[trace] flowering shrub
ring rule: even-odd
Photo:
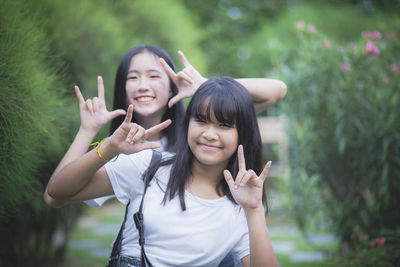
[[[285,111],[289,118],[288,132],[290,141],[289,152],[290,170],[290,189],[292,194],[294,215],[300,226],[305,230],[310,223],[335,231],[343,245],[356,246],[357,242],[353,233],[358,231],[367,232],[374,236],[382,229],[394,229],[400,220],[400,149],[400,43],[396,31],[366,31],[361,34],[358,42],[350,44],[338,44],[322,34],[315,26],[300,22],[296,24],[299,42],[297,62],[283,67],[283,79],[287,84],[289,89],[284,106]],[[374,240],[374,245],[384,243],[383,239]]]
[[[356,246],[348,256],[337,261],[337,266],[349,267],[356,266],[371,267],[380,266],[384,267],[385,266],[391,267],[392,266],[399,266],[400,262],[400,229],[392,231],[386,230],[381,231],[380,236],[375,238],[371,238],[369,234],[362,235],[364,236],[359,235],[357,240],[358,242]]]

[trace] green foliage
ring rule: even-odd
[[[293,209],[300,226],[305,230],[312,219],[322,222],[313,224],[323,226],[332,225],[343,243],[354,245],[353,233],[359,231],[374,234],[381,229],[394,229],[400,220],[400,211],[397,206],[400,201],[400,133],[400,101],[398,60],[400,43],[399,38],[386,28],[381,29],[385,34],[373,41],[364,39],[348,45],[342,45],[319,33],[310,33],[307,29],[298,31],[298,57],[294,64],[282,66],[283,78],[291,89],[286,99],[285,111],[291,120],[288,129],[290,141],[289,155],[291,170],[291,191],[295,200]],[[379,50],[366,51],[366,42],[373,42]],[[327,217],[315,217],[311,207],[324,213]],[[310,197],[314,199],[314,204],[310,206]]]
[[[83,207],[74,205],[59,209],[51,209],[45,205],[42,196],[48,180],[74,136],[79,124],[78,110],[75,97],[72,89],[74,84],[78,84],[86,97],[93,97],[97,92],[96,75],[102,75],[105,79],[107,103],[111,105],[113,82],[117,67],[122,56],[132,47],[141,43],[149,43],[162,47],[170,53],[177,63],[178,67],[182,67],[175,52],[179,49],[183,50],[191,61],[200,71],[204,71],[205,67],[201,52],[197,44],[202,32],[195,28],[189,15],[178,1],[170,0],[157,3],[153,2],[111,1],[107,0],[93,1],[60,1],[40,0],[32,2],[4,0],[0,0],[1,5],[0,18],[0,123],[1,127],[0,220],[1,224],[0,235],[0,266],[20,266],[28,263],[33,266],[53,265],[56,260],[60,260],[66,247],[67,237]]]
[[[253,0],[249,1],[223,0],[218,1],[210,0],[197,1],[195,0],[184,0],[183,2],[197,19],[198,25],[204,29],[205,33],[202,43],[205,51],[207,63],[210,75],[227,75],[235,77],[249,77],[249,70],[243,67],[243,63],[250,57],[248,44],[249,38],[261,28],[264,23],[270,19],[275,17],[288,6],[284,1],[265,1]]]
[[[57,231],[65,235],[68,231],[78,209],[52,210],[44,204],[42,197],[45,185],[60,157],[66,144],[66,136],[63,132],[70,122],[70,111],[67,107],[69,101],[61,97],[63,93],[62,78],[58,73],[59,66],[51,55],[44,33],[40,28],[42,22],[38,18],[38,13],[29,13],[30,5],[21,1],[1,1],[0,22],[0,122],[1,127],[0,194],[0,237],[2,241],[0,247],[0,266],[23,266],[28,262],[33,266],[50,260],[64,249],[65,242],[61,242],[55,247],[52,243],[52,236]],[[63,121],[58,120],[63,116]]]
[[[399,266],[400,262],[400,229],[395,230],[382,230],[376,237],[372,238],[367,234],[357,236],[356,242],[356,246],[347,257],[339,260],[335,263],[337,266],[350,267],[359,267],[357,266],[373,267],[377,266],[384,267]]]

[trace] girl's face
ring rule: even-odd
[[[211,121],[207,121],[206,119],[191,117],[188,128],[188,144],[194,156],[194,160],[202,164],[209,166],[222,166],[225,168],[234,152],[235,153],[238,146],[238,132],[235,126],[223,124],[216,119],[212,112],[211,115]]]
[[[159,58],[155,55],[149,52],[143,52],[132,57],[127,75],[126,88],[127,104],[133,104],[134,109],[135,119],[146,119],[151,118],[156,119],[155,123],[159,123],[167,107],[168,100],[172,93],[169,78],[159,62]]]

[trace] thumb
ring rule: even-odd
[[[136,144],[138,151],[140,151],[148,149],[155,149],[160,147],[160,143],[156,142],[148,142],[144,143],[138,143]]]
[[[110,115],[111,119],[113,119],[119,116],[127,114],[126,113],[126,111],[122,109],[117,109],[119,110],[115,110],[111,112],[110,111]]]
[[[177,95],[170,99],[170,101],[168,103],[168,107],[170,108],[178,102],[183,99],[185,98],[178,93]]]

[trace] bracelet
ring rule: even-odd
[[[95,149],[95,150],[100,158],[104,160],[105,162],[109,162],[109,160],[105,159],[102,154],[101,154],[99,149],[102,142],[106,140],[107,139],[109,138],[107,137],[103,139],[99,142],[95,142],[90,145],[91,146],[96,146]]]

